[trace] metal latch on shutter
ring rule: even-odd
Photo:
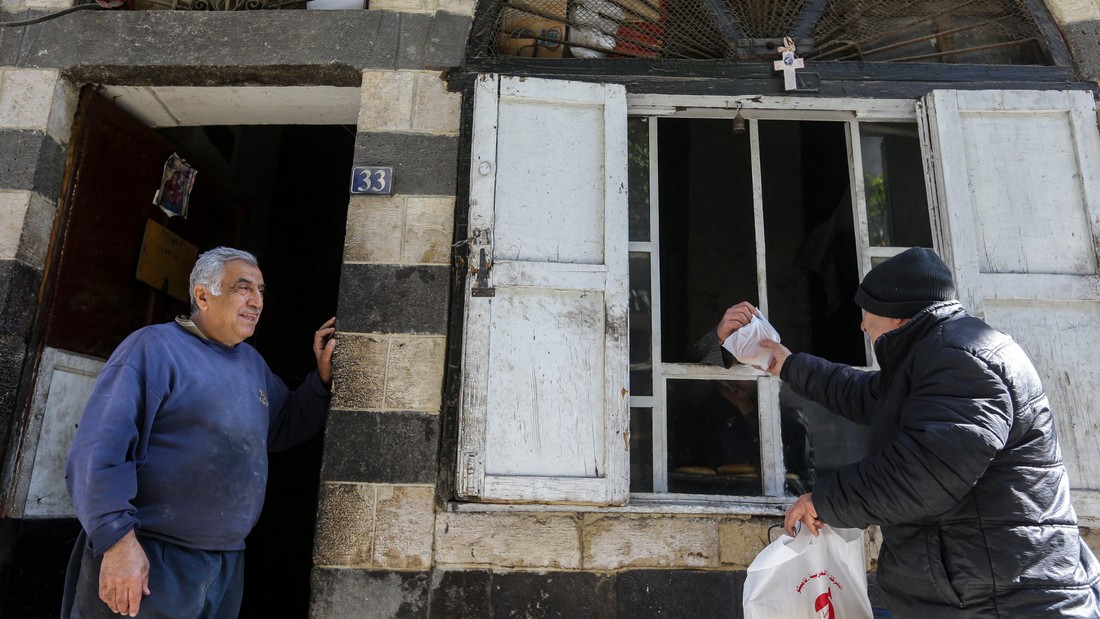
[[[473,229],[470,243],[471,251],[471,263],[470,272],[475,279],[471,286],[471,297],[495,297],[495,289],[491,284],[489,278],[492,267],[491,244],[491,229]]]

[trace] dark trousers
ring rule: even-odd
[[[149,595],[142,598],[138,618],[163,619],[236,619],[240,609],[243,589],[244,551],[204,551],[187,548],[161,540],[138,535],[138,539],[149,560]],[[115,619],[119,617],[100,599],[98,594],[101,557],[95,557],[83,530],[78,538],[68,565],[61,614],[62,619]]]

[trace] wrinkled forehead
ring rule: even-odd
[[[263,273],[258,267],[254,266],[243,260],[233,260],[225,263],[222,284],[233,285],[239,283],[249,283],[259,286],[264,284]]]

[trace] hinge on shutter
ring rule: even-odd
[[[492,268],[491,247],[491,231],[487,229],[473,229],[470,244],[471,245],[470,272],[476,278],[471,287],[471,297],[495,297],[495,289],[489,281],[489,275]]]
[[[465,488],[467,497],[479,497],[481,493],[480,484],[480,477],[477,473],[478,469],[477,465],[478,453],[474,451],[467,451],[465,455],[464,479],[463,484]]]

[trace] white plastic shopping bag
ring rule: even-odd
[[[820,536],[814,537],[804,525],[795,538],[783,535],[764,549],[749,566],[744,587],[743,602],[745,619],[872,619],[872,612],[868,596],[862,531],[858,529],[833,529],[827,525],[820,529]]]
[[[781,341],[778,333],[770,323],[758,312],[752,318],[750,322],[733,333],[723,342],[722,346],[731,353],[740,363],[753,366],[757,366],[766,370],[770,364],[773,355],[773,351],[760,345],[763,340]]]

